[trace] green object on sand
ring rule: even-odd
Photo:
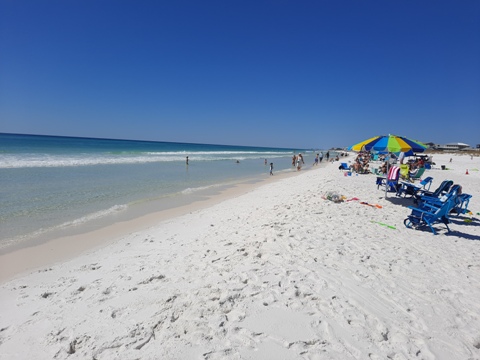
[[[387,227],[391,229],[396,229],[396,227],[382,223],[380,222],[372,221],[370,222],[374,223]]]

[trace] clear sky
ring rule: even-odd
[[[392,133],[427,142],[464,142],[473,146],[480,143],[480,1],[404,0],[400,1],[294,0],[147,1],[101,0],[0,0],[0,132],[22,133],[299,148],[326,148],[351,145],[373,136]]]

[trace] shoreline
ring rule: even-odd
[[[293,172],[287,177],[235,189],[239,195],[223,199],[214,204],[161,221],[154,216],[154,225],[135,232],[123,232],[121,236],[72,258],[17,277],[0,285],[0,353],[10,359],[68,360],[85,359],[111,360],[121,358],[164,359],[312,359],[328,357],[333,360],[412,358],[460,360],[479,357],[480,337],[473,329],[480,329],[480,277],[480,206],[480,158],[439,156],[427,174],[433,178],[432,191],[447,178],[462,186],[465,193],[473,195],[469,207],[473,214],[451,215],[450,233],[442,222],[433,225],[439,235],[433,235],[429,228],[414,230],[405,227],[404,220],[411,212],[412,199],[387,195],[376,186],[375,175],[346,176],[338,167],[338,162],[310,171]],[[333,192],[346,198],[337,204],[324,196]]]
[[[165,221],[213,206],[226,200],[240,196],[268,183],[299,175],[306,172],[325,167],[326,163],[322,166],[305,168],[301,171],[289,171],[276,173],[274,176],[249,178],[243,179],[237,183],[221,184],[218,189],[207,191],[207,194],[197,194],[189,198],[185,204],[180,201],[175,201],[162,210],[151,211],[136,217],[118,221],[91,230],[78,232],[78,229],[73,229],[71,234],[56,236],[50,239],[45,239],[21,242],[2,249],[0,253],[0,284],[23,275],[38,268],[55,264],[55,263],[65,261],[105,246],[124,236],[158,225]]]

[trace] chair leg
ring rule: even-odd
[[[436,232],[432,225],[429,221],[426,221],[427,224],[431,230],[434,235],[436,235]]]

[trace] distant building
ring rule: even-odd
[[[470,148],[470,145],[463,143],[447,143],[449,144],[439,145],[436,148],[436,149],[441,150],[454,150],[452,151],[460,150],[464,150]]]
[[[427,148],[436,149],[439,145],[432,142],[425,142],[427,143],[423,143],[429,147]]]

